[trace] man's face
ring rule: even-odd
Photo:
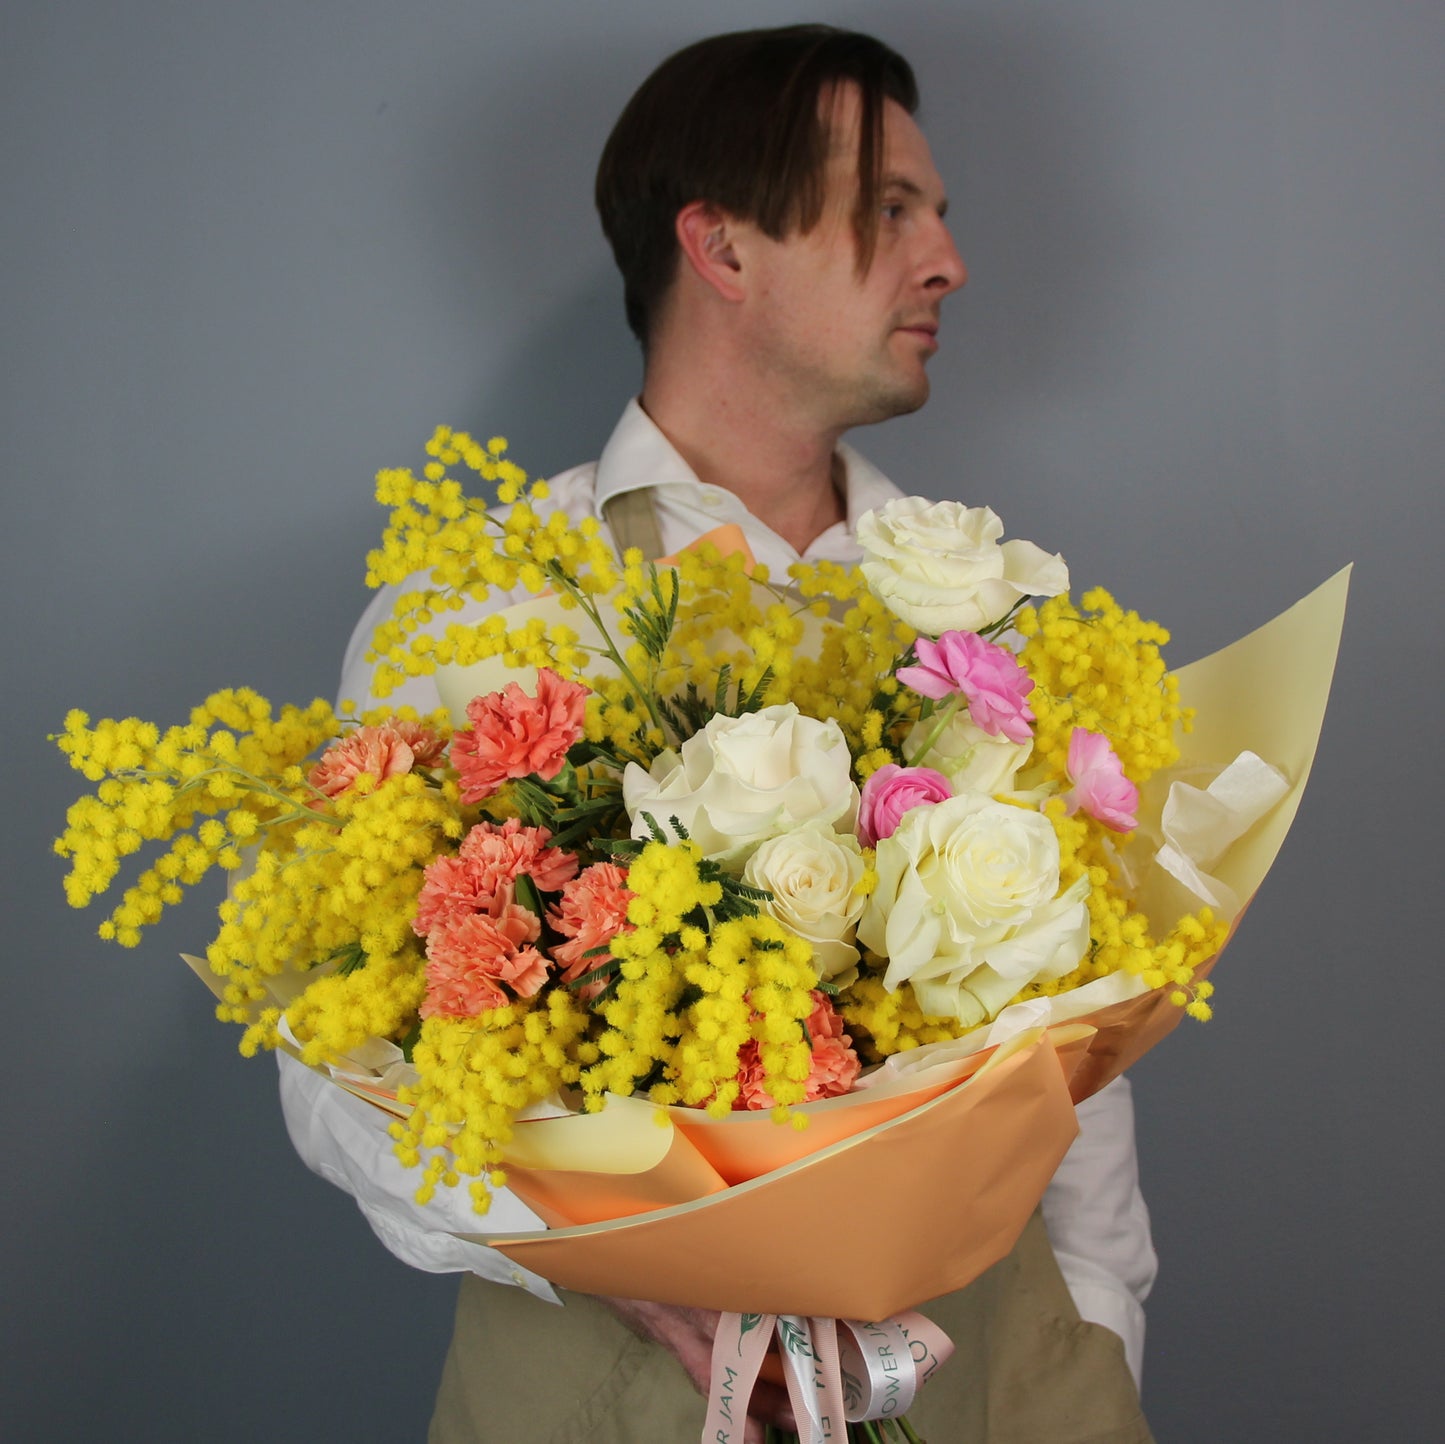
[[[799,408],[820,424],[839,429],[878,421],[919,408],[930,393],[925,364],[936,350],[941,300],[966,282],[967,273],[943,219],[944,191],[924,137],[910,115],[892,100],[885,103],[883,179],[876,249],[867,272],[859,276],[853,218],[857,192],[858,100],[856,90],[846,86],[838,92],[832,114],[827,194],[822,217],[813,230],[776,241],[754,236],[758,283],[749,318],[751,354],[768,373],[782,403]]]

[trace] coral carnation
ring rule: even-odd
[[[548,923],[568,940],[555,946],[552,951],[555,962],[565,965],[564,980],[569,981],[608,961],[611,954],[590,952],[610,942],[618,933],[632,930],[627,918],[627,908],[634,895],[626,886],[627,871],[615,864],[604,862],[590,866],[564,888],[560,904],[548,914]]]
[[[471,726],[458,732],[453,739],[450,758],[458,774],[464,803],[473,803],[491,795],[508,780],[534,775],[546,780],[555,777],[565,763],[567,752],[581,735],[588,688],[565,680],[546,667],[539,669],[536,697],[528,696],[517,683],[509,683],[503,690],[474,698],[466,707]]]
[[[361,727],[329,746],[308,775],[310,785],[331,798],[349,789],[361,774],[368,774],[377,782],[409,772],[416,766],[428,766],[439,759],[444,749],[443,740],[418,724],[397,719],[377,725]]]
[[[486,887],[477,870],[460,857],[441,856],[427,865],[412,927],[418,935],[425,936],[447,919],[489,911],[494,896]],[[512,901],[509,889],[506,901]]]
[[[445,758],[447,746],[446,739],[420,722],[397,718],[385,724],[405,741],[414,754],[413,767],[418,768],[429,768],[439,765]]]
[[[539,937],[540,925],[534,912],[515,904],[507,904],[496,917],[481,913],[444,918],[430,933],[427,944],[427,994],[419,1012],[423,1018],[438,1016],[469,1017],[502,1005],[508,998],[500,985],[506,982],[517,996],[533,996],[546,980],[546,962],[531,944]]]
[[[861,1066],[841,1019],[824,993],[813,991],[814,1008],[806,1023],[812,1051],[812,1067],[805,1085],[805,1102],[847,1094],[859,1074]],[[739,1095],[734,1105],[736,1109],[760,1110],[775,1107],[775,1101],[767,1091],[758,1042],[750,1041],[739,1049]]]
[[[522,873],[529,876],[541,892],[555,892],[577,874],[578,861],[574,854],[548,846],[552,835],[549,829],[524,825],[513,817],[500,825],[484,822],[471,829],[459,847],[459,857],[472,867],[487,888],[496,893]]]
[[[514,901],[517,876],[529,876],[541,893],[554,892],[575,876],[578,865],[576,855],[547,845],[552,834],[545,828],[525,826],[516,818],[499,825],[484,821],[471,829],[462,842],[457,856],[440,856],[427,866],[412,928],[424,937],[449,918],[484,912],[494,917]]]

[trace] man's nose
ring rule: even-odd
[[[928,280],[924,283],[932,293],[940,298],[962,287],[968,280],[967,269],[945,221],[940,216],[935,223],[937,227],[928,261]]]

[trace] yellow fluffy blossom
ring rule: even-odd
[[[878,1061],[892,1054],[960,1036],[964,1030],[957,1019],[926,1015],[919,1006],[911,986],[906,981],[895,991],[887,991],[879,975],[867,971],[838,1001],[837,1007],[859,1046],[860,1055],[871,1061]]]
[[[1033,757],[1059,779],[1065,776],[1070,737],[1075,726],[1107,736],[1129,779],[1138,785],[1179,758],[1175,728],[1187,730],[1192,714],[1179,705],[1177,680],[1166,670],[1160,649],[1168,640],[1168,633],[1158,625],[1121,608],[1103,587],[1085,593],[1081,610],[1066,594],[1020,612],[1014,625],[1026,641],[1020,657],[1037,685],[1028,699],[1037,717]]]
[[[584,1039],[590,1016],[567,989],[561,988],[490,1011],[476,1019],[432,1018],[423,1022],[412,1056],[420,1081],[402,1092],[402,1101],[413,1105],[409,1119],[391,1125],[397,1153],[402,1163],[422,1168],[417,1200],[426,1203],[437,1185],[454,1186],[464,1177],[472,1178],[473,1205],[480,1214],[489,1208],[491,1188],[506,1184],[502,1161],[517,1113],[578,1080],[580,1066],[595,1057],[595,1049]]]
[[[1227,925],[1206,907],[1177,919],[1162,938],[1155,938],[1149,918],[1131,906],[1119,877],[1110,834],[1083,814],[1067,815],[1062,798],[1051,799],[1044,807],[1059,839],[1061,888],[1087,874],[1091,884],[1087,899],[1090,924],[1090,949],[1076,969],[1060,978],[1025,988],[1019,998],[1058,994],[1118,971],[1139,976],[1152,988],[1170,987],[1170,998],[1202,1021],[1210,1015],[1207,1001],[1213,986],[1195,979],[1196,971],[1219,951],[1228,935]]]

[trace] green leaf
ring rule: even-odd
[[[417,1022],[398,1040],[397,1045],[401,1050],[404,1060],[409,1064],[413,1062],[413,1051],[420,1038],[421,1030],[421,1021],[418,1017]]]
[[[732,668],[730,663],[724,663],[719,669],[713,704],[713,711],[718,714],[724,711],[726,704],[726,694],[731,681]]]
[[[544,917],[544,905],[534,879],[528,874],[518,873],[514,880],[515,894],[518,902],[530,910],[540,919]]]
[[[608,961],[570,981],[566,985],[570,990],[577,991],[585,986],[598,982],[615,980],[620,971],[620,965],[614,960],[609,958]],[[589,950],[589,952],[598,952],[605,951],[605,945],[597,949]]]
[[[356,941],[335,947],[323,958],[312,960],[306,967],[310,970],[334,964],[337,975],[346,976],[367,964],[368,957],[360,942]]]

